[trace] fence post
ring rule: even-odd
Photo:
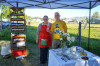
[[[78,38],[79,36],[78,41],[78,46],[81,46],[81,22],[79,22],[79,34]]]

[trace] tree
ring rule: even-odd
[[[2,18],[8,18],[10,14],[10,12],[12,12],[12,10],[10,8],[10,7],[3,5],[1,5],[1,13],[3,13]]]
[[[92,17],[93,18],[99,18],[99,13],[97,12],[95,12]]]
[[[1,5],[1,13],[3,13],[2,18],[9,18],[10,13],[14,12],[12,11],[14,10],[10,9],[10,7],[3,5]],[[23,10],[20,11],[25,12]],[[15,17],[17,17],[16,15]],[[21,15],[20,17],[22,17]]]

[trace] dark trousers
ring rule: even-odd
[[[44,64],[47,60],[48,53],[49,47],[45,47],[47,48],[40,48],[40,63]]]

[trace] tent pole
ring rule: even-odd
[[[90,50],[89,45],[90,47],[90,26],[91,14],[91,0],[89,6],[90,6],[89,9],[89,28],[88,39],[88,50]]]
[[[2,26],[3,22],[2,21],[2,17],[3,13],[1,13],[1,32],[2,30]]]
[[[81,22],[79,22],[79,32],[78,39],[79,37],[78,42],[78,46],[82,47],[81,46]]]
[[[18,8],[18,2],[16,2],[16,6],[18,10]],[[18,13],[18,12],[17,10],[17,15]],[[17,17],[18,19],[18,16]],[[18,24],[18,21],[17,22]]]
[[[18,1],[16,4],[18,10],[18,8]],[[17,10],[17,15],[18,13],[18,12]]]

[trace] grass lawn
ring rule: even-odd
[[[12,58],[6,59],[2,59],[4,58],[0,55],[0,66],[12,66],[10,65],[15,66],[39,66],[39,56],[40,58],[39,54],[39,50],[38,46],[35,41],[36,37],[36,33],[37,27],[39,23],[31,23],[30,26],[28,24],[27,26],[26,30],[27,28],[26,34],[27,32],[27,47],[28,55],[25,59],[21,60],[16,60]],[[91,33],[90,38],[91,36],[90,41],[90,51],[94,53],[99,56],[100,56],[100,49],[99,51],[100,45],[99,46],[100,42],[100,23],[99,25],[93,24],[91,24]],[[4,44],[10,44],[11,36],[10,28],[8,28],[2,31],[0,31],[0,46]],[[78,43],[78,24],[67,24],[68,28],[68,33],[72,34],[71,35],[76,37],[76,39],[74,43],[73,42],[72,47],[73,45],[77,45]],[[85,30],[83,26],[84,26],[82,23],[82,32],[81,36],[82,34],[81,43],[82,47],[86,49],[87,51],[88,45],[88,25],[86,29]],[[0,52],[1,54],[1,46],[0,48]]]

